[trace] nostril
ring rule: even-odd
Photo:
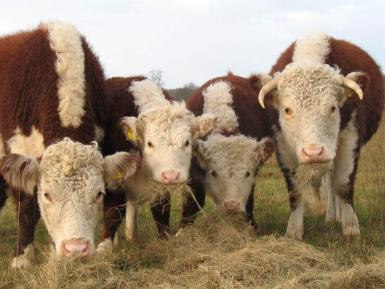
[[[239,202],[234,200],[232,200],[224,202],[224,208],[229,212],[233,212],[238,211],[240,207],[240,203]]]
[[[162,172],[162,176],[165,181],[177,181],[179,178],[180,174],[181,173],[174,170],[168,170],[170,171],[166,171]]]
[[[67,255],[75,253],[89,253],[90,244],[88,240],[78,239],[72,239],[64,241],[63,247],[64,254]]]

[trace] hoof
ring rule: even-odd
[[[20,255],[16,256],[12,259],[11,267],[14,269],[19,269],[26,268],[32,265],[32,260],[34,256],[34,249],[33,245],[29,245],[24,249],[24,253]]]
[[[107,238],[101,242],[97,247],[96,252],[102,254],[107,254],[112,252],[113,250],[114,245],[113,241],[109,238]]]

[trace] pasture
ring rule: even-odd
[[[259,229],[258,234],[247,227],[242,216],[224,216],[215,211],[210,200],[194,225],[186,229],[177,237],[172,237],[168,241],[156,239],[154,223],[148,208],[141,208],[139,220],[139,239],[132,243],[126,243],[121,229],[119,247],[110,255],[97,256],[89,260],[70,262],[59,262],[50,256],[48,247],[50,242],[42,223],[37,227],[36,238],[37,258],[35,266],[26,270],[16,271],[10,269],[10,263],[17,233],[14,206],[10,197],[0,215],[0,288],[267,288],[385,288],[385,120],[383,119],[380,129],[367,146],[363,150],[359,165],[355,194],[355,205],[361,228],[361,238],[345,239],[338,224],[325,224],[323,216],[306,215],[305,224],[304,242],[289,241],[281,237],[285,234],[289,211],[286,189],[283,178],[274,158],[269,161],[260,172],[257,181],[255,203],[255,213]],[[172,230],[175,233],[180,214],[181,198],[173,197]]]

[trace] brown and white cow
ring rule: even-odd
[[[333,38],[320,32],[297,40],[280,57],[270,73],[275,77],[263,86],[259,94],[259,103],[266,107],[271,117],[276,140],[279,161],[285,176],[290,197],[291,213],[289,219],[286,236],[292,238],[303,239],[303,218],[305,203],[318,206],[321,199],[326,199],[320,192],[328,192],[328,205],[325,220],[337,220],[341,222],[343,235],[356,235],[360,233],[358,220],[353,207],[353,196],[355,176],[361,147],[368,142],[371,137],[377,130],[384,106],[384,91],[382,74],[377,64],[366,52],[351,43]]]
[[[187,194],[183,209],[182,227],[192,222],[199,211],[204,205],[206,192],[212,197],[218,207],[229,213],[246,212],[248,223],[255,225],[253,216],[255,179],[259,168],[270,156],[274,149],[272,140],[269,138],[270,130],[266,113],[255,101],[257,95],[251,86],[258,90],[261,86],[266,77],[262,75],[254,76],[252,84],[248,79],[231,74],[226,76],[215,78],[207,82],[194,93],[188,101],[188,107],[197,117],[203,113],[211,113],[217,117],[215,129],[205,140],[199,140],[195,146],[191,175],[192,179],[191,184],[193,194]]]
[[[119,153],[103,158],[96,141],[101,138],[100,134],[106,126],[108,104],[105,97],[104,76],[98,60],[89,47],[86,41],[72,25],[59,22],[43,23],[35,30],[18,33],[0,38],[0,150],[1,156],[0,173],[8,185],[12,191],[17,209],[18,234],[13,267],[28,265],[33,254],[33,238],[35,227],[41,215],[54,244],[56,253],[61,256],[76,255],[91,255],[94,251],[94,234],[97,218],[97,212],[105,191],[105,180],[111,181],[117,174],[127,177],[136,171],[138,158],[128,153]],[[2,189],[0,199],[5,199],[5,193]]]
[[[184,103],[172,101],[170,96],[152,81],[143,77],[137,77],[123,78],[117,77],[106,80],[107,94],[113,104],[104,143],[104,153],[108,155],[121,150],[128,151],[135,148],[139,150],[142,156],[142,163],[137,173],[131,178],[124,181],[123,188],[107,194],[104,205],[104,218],[105,224],[102,242],[97,246],[100,252],[112,249],[116,231],[126,212],[126,238],[130,239],[134,238],[136,227],[136,215],[137,207],[149,201],[154,201],[154,197],[159,193],[166,192],[163,198],[156,199],[152,207],[152,212],[158,228],[159,235],[164,238],[168,233],[170,201],[169,191],[188,182],[193,143],[198,139],[204,137],[211,132],[215,122],[215,117],[210,114],[204,114],[196,118],[186,107]]]

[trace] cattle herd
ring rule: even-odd
[[[161,238],[170,237],[169,225],[171,192],[177,188],[185,191],[180,229],[191,224],[204,205],[206,192],[212,197],[218,209],[228,213],[243,213],[250,226],[257,226],[253,216],[255,181],[259,168],[275,152],[287,184],[290,206],[286,237],[301,240],[304,233],[304,208],[315,209],[325,202],[327,221],[340,221],[343,235],[359,235],[360,230],[353,204],[354,183],[361,147],[368,142],[378,128],[384,105],[384,85],[380,68],[365,51],[351,43],[318,33],[298,39],[283,52],[268,74],[259,74],[246,78],[231,74],[211,79],[196,91],[187,102],[174,101],[168,93],[152,81],[141,76],[105,79],[102,67],[86,40],[73,25],[60,22],[47,22],[30,31],[20,32],[0,38],[0,210],[9,194],[13,195],[17,213],[17,238],[12,267],[18,268],[30,265],[34,256],[33,243],[35,227],[41,216],[53,243],[56,254],[62,257],[82,257],[111,251],[116,242],[116,231],[126,216],[125,232],[127,239],[135,238],[138,206],[149,204]],[[104,219],[102,241],[97,247],[94,240],[99,211],[102,205]]]

